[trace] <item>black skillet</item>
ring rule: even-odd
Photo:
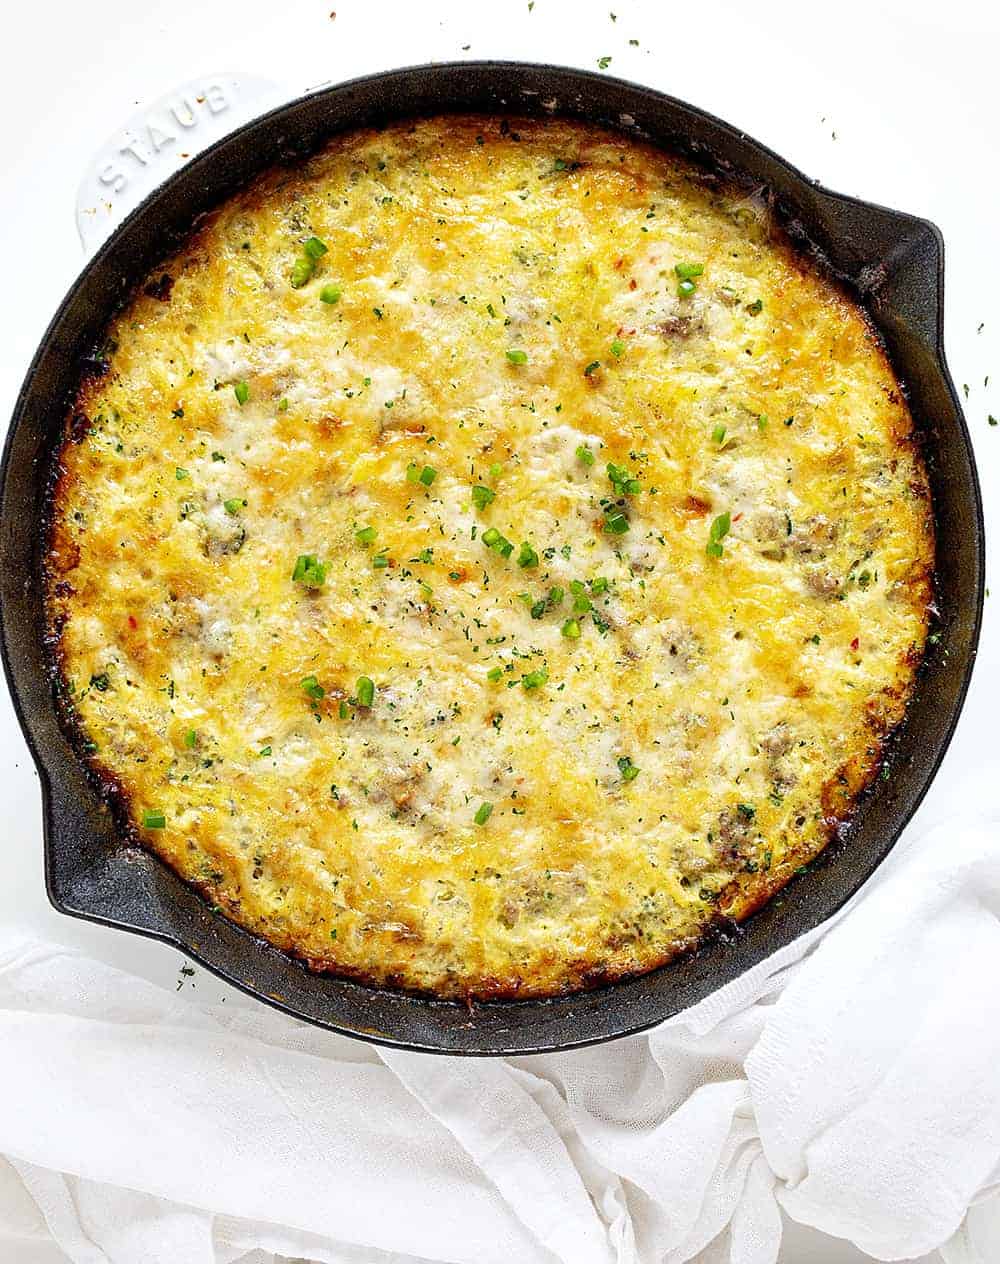
[[[937,228],[925,220],[823,190],[762,145],[712,116],[647,88],[573,69],[520,63],[466,62],[394,70],[315,92],[240,128],[174,174],[129,216],[89,262],[56,313],[29,370],[14,412],[0,471],[0,633],[7,678],[21,724],[39,771],[43,798],[46,874],[49,897],[59,911],[167,941],[238,988],[303,1019],[347,1035],[413,1049],[464,1054],[531,1053],[598,1042],[647,1028],[706,996],[838,910],[882,861],[921,801],[948,746],[967,690],[979,633],[984,581],[984,536],[980,495],[970,440],[943,354],[943,241]],[[309,151],[338,131],[444,110],[517,115],[555,113],[607,125],[689,154],[702,165],[743,176],[767,191],[784,223],[858,293],[883,337],[897,374],[907,390],[931,476],[938,538],[936,581],[939,622],[906,719],[891,745],[887,776],[865,796],[850,827],[820,862],[734,932],[653,973],[590,992],[546,1001],[480,1003],[469,1007],[318,975],[219,916],[155,856],[121,841],[57,720],[49,668],[43,651],[40,564],[44,497],[51,457],[81,367],[114,309],[197,217],[271,164]]]

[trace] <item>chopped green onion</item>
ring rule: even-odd
[[[581,444],[577,447],[575,455],[580,462],[586,467],[592,467],[596,459],[594,453],[587,447]]]
[[[277,406],[278,412],[284,412],[288,410],[289,406],[289,401],[286,397],[282,397],[279,401]]]
[[[517,560],[518,564],[521,568],[533,568],[537,566],[539,562],[539,558],[537,553],[529,543],[525,541],[521,544]]]
[[[608,477],[616,491],[620,495],[636,495],[641,489],[640,481],[630,474],[628,470],[609,462],[607,468]]]
[[[320,291],[319,297],[321,302],[325,304],[332,305],[336,304],[341,298],[341,291],[336,285],[328,284],[323,287]]]
[[[523,676],[521,682],[522,685],[525,690],[532,690],[541,686],[548,682],[549,675],[547,669],[542,667]]]
[[[721,541],[729,533],[731,525],[731,514],[727,511],[714,519],[710,528],[710,538],[705,550],[712,558],[719,558],[723,556],[723,547]]]
[[[175,474],[177,480],[182,481],[190,477],[189,471],[180,467],[176,467]]]
[[[600,361],[596,360],[589,363],[584,369],[584,375],[590,377],[601,367]]]
[[[231,498],[224,501],[224,507],[227,513],[231,515],[236,515],[247,504],[246,500],[238,498]]]
[[[372,707],[375,691],[375,686],[372,680],[365,676],[360,676],[357,681],[356,687],[357,701],[359,706],[366,707]]]
[[[546,603],[549,609],[561,604],[564,598],[564,591],[562,587],[554,586],[549,591],[548,597]]]
[[[509,349],[506,353],[506,357],[511,364],[518,365],[523,365],[527,363],[528,359],[528,355],[524,350],[518,349]]]
[[[488,802],[483,802],[475,814],[474,820],[477,825],[482,826],[486,824],[493,811],[493,805]]]
[[[195,747],[197,743],[197,733],[195,729],[189,729],[184,736],[184,746],[190,749]]]
[[[609,587],[609,580],[605,577],[599,577],[594,578],[591,582],[590,587],[593,595],[599,595],[605,593]]]
[[[355,538],[358,543],[367,546],[375,541],[377,534],[376,528],[372,526],[367,526],[360,529],[355,532]]]
[[[503,467],[499,461],[490,465],[489,470],[489,476],[495,480],[500,477]]]
[[[604,521],[604,530],[613,535],[622,535],[628,532],[630,527],[629,521],[626,515],[619,510],[614,509],[606,513]]]
[[[296,259],[293,265],[290,277],[291,288],[302,288],[312,277],[315,266],[313,260],[306,255],[302,255]]]
[[[639,773],[639,768],[633,764],[631,758],[627,756],[623,756],[618,759],[617,764],[624,782],[629,782],[635,779]]]
[[[348,718],[349,714],[349,707],[346,700],[341,700],[338,710],[339,718],[344,719]]]
[[[374,556],[372,559],[372,566],[376,569],[386,569],[389,565],[389,559],[384,550]]]
[[[262,748],[259,752],[259,757],[263,758],[272,755],[272,747],[269,745]]]
[[[721,540],[730,531],[731,525],[731,514],[727,511],[713,519],[710,530],[710,538],[714,540]]]
[[[617,358],[620,358],[624,353],[626,349],[625,343],[618,339],[614,339],[610,345],[611,354]]]
[[[766,429],[768,424],[768,417],[764,414],[760,414],[757,419],[757,425],[759,430],[762,431]]]
[[[310,698],[315,701],[322,699],[325,695],[325,690],[319,683],[315,675],[309,675],[301,680],[301,687]]]
[[[692,280],[688,279],[684,279],[678,282],[677,291],[678,296],[682,298],[690,298],[696,291],[696,283]]]
[[[562,636],[571,639],[578,639],[581,634],[581,629],[579,621],[575,619],[568,619],[562,624],[561,631]]]
[[[513,550],[513,544],[508,540],[494,527],[490,527],[482,534],[482,541],[485,546],[496,552],[505,558],[509,558]]]
[[[326,566],[313,555],[300,555],[297,559],[292,575],[293,582],[301,582],[309,587],[321,587],[325,581],[326,575]]]
[[[500,680],[503,674],[503,669],[498,666],[491,669],[487,672],[487,679],[494,683]]]
[[[316,236],[312,236],[305,241],[303,245],[303,250],[306,256],[314,261],[317,260],[327,253],[328,248],[324,242]]]
[[[165,814],[161,811],[153,810],[145,810],[143,814],[143,826],[148,829],[161,829],[165,828],[166,822]]]
[[[489,488],[481,485],[477,485],[472,488],[472,500],[477,510],[483,511],[495,498],[495,492]]]
[[[406,478],[408,482],[417,483],[420,479],[420,466],[416,463],[412,462],[407,466],[406,473]]]
[[[679,263],[675,265],[674,271],[677,277],[682,280],[690,280],[701,276],[704,271],[704,265],[701,263]]]
[[[241,407],[248,401],[250,394],[250,389],[247,381],[240,381],[234,385],[234,394]]]
[[[421,470],[418,477],[421,484],[428,487],[432,485],[438,473],[434,467],[424,466]]]
[[[722,445],[724,442],[726,434],[726,427],[720,424],[713,429],[712,436],[712,441],[718,445]]]
[[[747,312],[752,315],[757,315],[761,313],[763,309],[763,301],[759,298],[745,307]]]
[[[547,602],[544,598],[534,602],[530,607],[530,613],[532,618],[536,620],[541,619],[544,615],[549,607]]]

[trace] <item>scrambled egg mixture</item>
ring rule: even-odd
[[[52,649],[74,737],[130,830],[239,924],[323,970],[452,997],[552,995],[654,967],[699,940],[715,921],[744,917],[817,855],[879,765],[881,739],[901,719],[926,636],[933,548],[931,503],[907,408],[879,342],[845,293],[787,245],[753,196],[656,149],[577,123],[465,117],[426,120],[340,137],[300,166],[271,172],[206,218],[110,324],[101,370],[84,381],[67,424],[52,495],[47,594]]]

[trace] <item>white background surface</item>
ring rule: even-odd
[[[942,228],[947,246],[947,349],[955,381],[969,386],[966,408],[983,482],[988,532],[996,525],[1000,481],[1000,427],[987,426],[988,412],[1000,418],[1000,103],[1000,21],[995,7],[956,0],[924,10],[918,0],[850,0],[835,6],[629,0],[525,0],[392,2],[388,0],[230,0],[209,5],[203,0],[94,0],[89,4],[17,4],[0,16],[0,206],[5,280],[0,308],[0,411],[9,415],[25,369],[50,316],[84,260],[72,219],[77,184],[98,145],[138,107],[195,75],[229,69],[250,71],[299,89],[394,65],[467,57],[502,57],[556,61],[596,69],[598,57],[612,57],[607,73],[646,82],[715,112],[749,132],[831,187],[927,216]],[[65,941],[168,986],[181,985],[195,998],[244,1001],[202,973],[183,981],[176,951],[56,916],[44,898],[38,782],[4,691],[0,686],[0,763],[6,831],[0,851],[0,918]],[[959,732],[921,813],[935,819],[957,804],[994,794],[999,764],[993,720],[1000,693],[1000,635],[989,599],[978,667]],[[848,1264],[863,1258],[851,1247],[790,1228],[784,1251],[784,1264]],[[62,1258],[57,1253],[21,1258],[9,1264],[47,1264]]]

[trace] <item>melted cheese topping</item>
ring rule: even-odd
[[[54,497],[49,602],[52,635],[78,735],[140,837],[238,922],[321,968],[447,995],[549,994],[652,967],[698,939],[717,916],[743,917],[817,854],[878,763],[880,739],[901,717],[925,635],[933,545],[928,491],[907,412],[881,348],[855,305],[782,242],[755,200],[656,150],[572,123],[446,118],[342,137],[297,169],[273,172],[215,212],[110,326],[107,373],[81,387]]]

